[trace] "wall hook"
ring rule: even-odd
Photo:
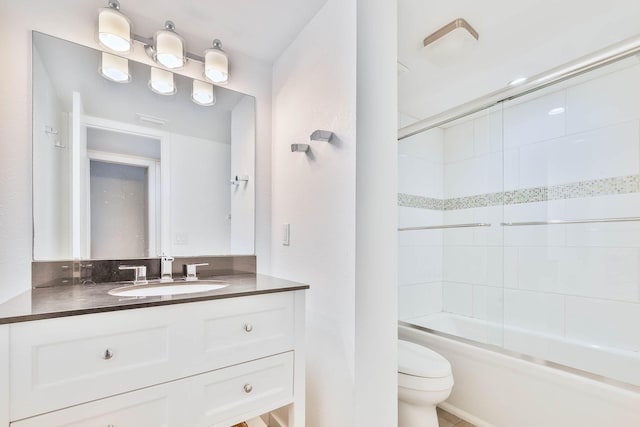
[[[309,149],[309,144],[291,144],[291,152],[307,152]]]
[[[315,130],[310,136],[310,140],[315,141],[321,141],[328,142],[332,139],[333,135],[333,132],[324,130]]]
[[[249,176],[247,175],[235,175],[230,181],[230,183],[234,185],[238,185],[242,182],[248,182],[249,178]]]

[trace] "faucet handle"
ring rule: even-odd
[[[148,283],[146,276],[147,271],[147,267],[143,265],[139,266],[120,265],[118,270],[134,270],[134,284],[144,284]]]
[[[202,266],[207,266],[210,264],[208,263],[193,263],[191,264],[183,264],[183,272],[185,276],[186,280],[197,280],[197,267]]]

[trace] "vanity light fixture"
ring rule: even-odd
[[[107,8],[100,8],[98,20],[98,41],[101,46],[109,50],[120,53],[127,53],[131,52],[132,43],[131,42],[131,29],[130,20],[120,12],[120,5],[118,0],[109,0]]]
[[[175,24],[171,21],[166,21],[164,29],[156,32],[153,39],[154,43],[153,50],[153,59],[159,64],[170,69],[178,69],[183,67],[186,61],[185,48],[185,43],[183,38],[175,32]]]
[[[174,76],[172,72],[155,67],[151,67],[149,84],[149,88],[154,92],[161,95],[174,95],[177,91],[174,81]]]
[[[222,43],[219,39],[215,39],[211,48],[205,50],[203,57],[187,52],[184,38],[175,32],[175,25],[171,20],[167,20],[163,29],[156,32],[152,38],[143,37],[131,32],[131,22],[125,15],[120,12],[120,5],[118,0],[108,0],[108,7],[99,9],[98,26],[98,43],[106,50],[121,54],[132,53],[134,40],[142,44],[145,51],[153,61],[162,67],[171,70],[183,68],[188,60],[203,64],[203,74],[206,81],[216,84],[223,84],[228,82],[229,76],[229,62],[227,54],[222,48]],[[111,81],[122,83],[131,81],[128,59],[103,52],[101,65],[99,71],[103,77]],[[169,71],[159,68],[152,67],[149,88],[156,93],[164,95],[172,95],[177,92],[173,74]],[[194,80],[191,97],[194,103],[204,106],[210,106],[216,104],[216,98],[213,86],[203,81]]]
[[[227,54],[222,49],[222,42],[218,39],[213,40],[213,47],[205,50],[204,55],[204,75],[206,79],[214,83],[220,84],[228,82],[228,69],[229,67]]]
[[[216,104],[216,99],[213,86],[209,83],[197,80],[193,80],[192,93],[192,101],[197,104],[203,106],[210,106]]]
[[[102,76],[108,80],[118,83],[127,83],[131,81],[131,76],[129,72],[129,64],[127,59],[104,52],[102,52],[102,56],[101,65],[99,71]]]

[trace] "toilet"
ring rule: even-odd
[[[447,399],[451,392],[453,385],[453,377],[450,363],[441,355],[423,346],[399,339],[398,346],[398,427],[439,427],[436,409],[436,405]]]

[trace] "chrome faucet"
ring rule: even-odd
[[[185,278],[185,280],[189,281],[193,280],[197,280],[197,267],[202,266],[207,266],[210,264],[206,263],[195,263],[193,264],[183,264],[183,271]]]
[[[169,256],[161,256],[161,276],[160,278],[161,282],[168,282],[173,281],[172,274],[173,264],[174,258]]]
[[[141,266],[136,266],[120,265],[118,270],[134,270],[134,279],[133,284],[136,285],[147,284],[148,282],[146,277],[147,271],[147,267],[143,265]]]

